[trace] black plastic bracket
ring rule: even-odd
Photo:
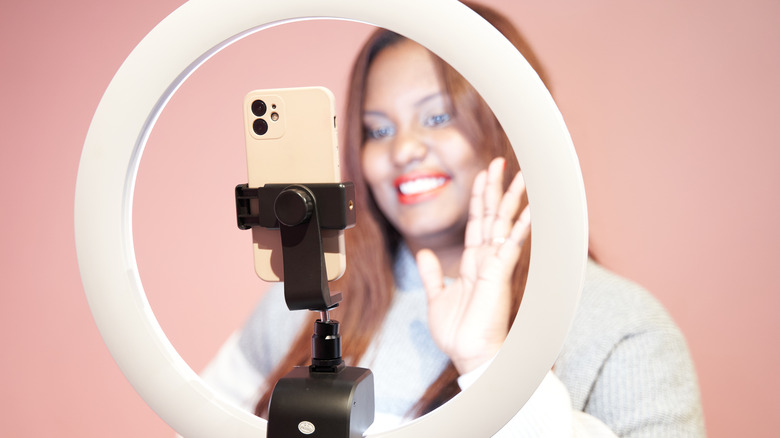
[[[345,230],[353,227],[356,221],[354,184],[350,182],[342,183],[285,184],[268,184],[258,188],[251,188],[246,184],[236,185],[235,194],[238,229],[247,230],[254,226],[260,226],[273,229],[279,228],[279,224],[273,207],[276,197],[285,189],[292,186],[305,186],[317,200],[317,210],[321,229],[334,229]]]
[[[283,253],[285,299],[289,310],[326,310],[337,306],[342,297],[340,293],[330,294],[328,283],[326,266],[323,249],[317,199],[310,190],[304,186],[294,185],[284,189],[276,196],[273,209],[276,214],[280,229]]]
[[[307,367],[296,367],[276,383],[270,402],[267,434],[269,438],[282,438],[310,436],[325,438],[361,438],[374,419],[374,380],[370,369],[345,366],[342,356],[339,323],[328,318],[328,310],[338,305],[342,297],[340,293],[330,295],[322,242],[322,229],[344,230],[356,225],[354,187],[352,183],[330,184],[271,184],[258,188],[250,188],[245,184],[236,187],[235,192],[238,227],[245,230],[255,226],[279,229],[282,241],[285,299],[290,310],[319,310],[324,318],[316,321],[312,341],[312,364]]]
[[[348,229],[355,225],[354,188],[353,183],[317,184],[268,184],[259,188],[249,188],[246,184],[237,186],[235,190],[238,225],[241,230],[257,226],[280,230],[283,253],[285,299],[289,310],[305,310],[322,311],[336,307],[342,298],[340,293],[330,294],[321,236],[321,229]]]

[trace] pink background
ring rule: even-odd
[[[606,266],[645,285],[665,304],[687,336],[699,374],[709,436],[776,436],[780,409],[778,294],[773,275],[779,263],[780,223],[777,121],[780,117],[780,3],[771,0],[630,2],[611,0],[501,3],[525,32],[549,70],[553,88],[580,155],[589,200],[592,248]],[[0,133],[0,200],[3,210],[0,232],[0,338],[3,346],[0,423],[3,436],[51,436],[102,437],[171,436],[172,430],[144,404],[113,363],[94,325],[82,291],[74,252],[73,215],[74,186],[82,143],[100,96],[125,57],[154,25],[181,4],[182,0],[139,0],[133,1],[3,1],[0,16]],[[333,88],[342,104],[346,68],[368,28],[345,22],[306,22],[265,31],[228,48],[195,73],[172,100],[154,130],[141,165],[135,199],[134,229],[139,268],[152,308],[173,345],[195,370],[201,369],[229,333],[240,325],[265,287],[253,274],[249,236],[234,226],[232,187],[245,181],[240,99],[249,89],[320,84]]]

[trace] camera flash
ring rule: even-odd
[[[273,112],[270,116],[271,120],[275,122],[278,121],[279,117],[279,114],[277,112]]]

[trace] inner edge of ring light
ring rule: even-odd
[[[244,38],[269,28],[289,23],[303,21],[327,20],[356,21],[350,19],[331,17],[308,17],[304,18],[286,19],[261,25],[251,29],[241,32],[213,47],[199,57],[177,76],[160,97],[147,118],[142,128],[139,136],[133,148],[130,164],[126,176],[123,198],[125,211],[132,212],[133,194],[142,155],[153,128],[165,107],[173,96],[188,78],[207,61],[222,50]],[[122,229],[126,239],[123,239],[129,259],[137,263],[135,255],[132,234],[132,214],[124,214]],[[139,276],[136,275],[134,279],[142,298],[146,300],[146,296]],[[389,432],[401,429],[411,422],[418,422],[420,419],[413,419],[386,431]],[[268,421],[257,416],[260,426],[265,429]],[[365,24],[379,28],[385,28],[372,23],[362,22]]]
[[[287,19],[261,25],[235,35],[210,49],[199,57],[177,76],[161,96],[147,117],[140,134],[134,146],[125,182],[123,207],[128,212],[132,212],[132,195],[140,159],[149,136],[153,127],[162,111],[173,95],[188,77],[206,61],[224,48],[249,35],[267,28],[290,22],[323,19],[335,19],[347,21],[358,21],[339,17],[308,17],[304,18]],[[125,213],[123,217],[124,222],[122,227],[125,238],[122,242],[126,244],[130,261],[135,262],[132,238],[132,231],[131,214]],[[138,292],[143,292],[140,282],[140,277],[137,277]],[[384,27],[370,23],[365,23],[377,27]],[[264,420],[260,420],[263,425],[268,424]],[[145,299],[145,294],[141,294]]]

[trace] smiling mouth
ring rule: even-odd
[[[428,175],[411,178],[405,177],[397,179],[395,185],[398,191],[399,201],[403,204],[411,204],[424,201],[436,195],[440,189],[449,183],[450,178],[444,175]]]

